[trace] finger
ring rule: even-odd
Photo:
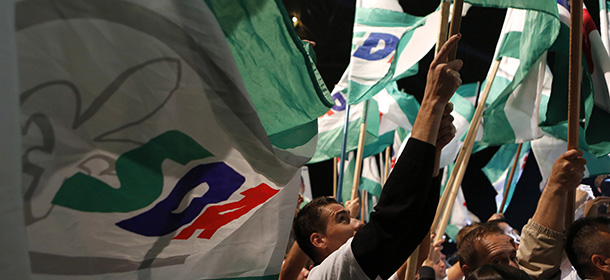
[[[450,37],[441,48],[439,52],[430,65],[430,68],[433,68],[438,65],[438,64],[447,62],[449,55],[450,51],[455,47],[457,47],[458,42],[461,38],[461,34],[459,33]]]
[[[575,159],[582,156],[583,154],[583,152],[579,150],[575,149],[573,149],[566,151],[563,155],[562,154],[563,158],[570,160]]]
[[[463,61],[460,59],[457,59],[450,61],[446,63],[447,67],[447,68],[452,69],[458,71],[463,67]]]

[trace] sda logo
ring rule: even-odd
[[[164,160],[169,159],[184,165],[190,161],[208,157],[213,155],[188,136],[178,131],[169,131],[152,139],[145,145],[122,154],[116,162],[116,170],[121,186],[117,189],[96,178],[79,172],[70,177],[64,182],[52,201],[53,204],[85,212],[129,212],[148,206],[160,196],[163,188],[163,177],[161,165]],[[116,225],[126,230],[145,236],[162,236],[168,234],[193,221],[206,206],[221,203],[226,200],[244,184],[246,178],[223,162],[196,165],[178,181],[169,195],[149,210],[132,218],[117,223]],[[188,239],[198,229],[205,230],[197,237],[208,239],[221,227],[238,218],[275,195],[278,191],[263,183],[240,194],[244,196],[242,200],[222,205],[211,206],[191,225],[182,230],[174,239]],[[173,213],[185,196],[193,189],[203,183],[208,183],[209,189],[203,196],[194,199],[186,209],[179,213]]]

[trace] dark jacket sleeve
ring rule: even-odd
[[[433,268],[428,266],[422,266],[419,270],[419,280],[435,280],[436,278],[435,272]]]
[[[369,278],[374,279],[378,276],[384,279],[388,278],[404,263],[428,232],[433,221],[439,198],[440,186],[439,178],[432,178],[436,150],[434,146],[411,137],[385,185],[378,203],[371,215],[370,222],[357,232],[352,242],[352,250],[358,263]]]

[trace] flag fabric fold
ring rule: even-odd
[[[608,83],[605,78],[606,73],[610,73],[610,62],[607,54],[602,48],[603,44],[593,22],[586,11],[583,14],[585,32],[583,42],[583,68],[581,90],[581,117],[584,121],[584,131],[582,135],[585,141],[580,141],[580,148],[586,150],[599,157],[607,155],[610,151],[610,136],[604,132],[608,127],[610,120],[610,113],[604,110],[605,105],[608,98]],[[553,76],[552,92],[541,112],[541,122],[540,127],[546,132],[557,138],[566,139],[561,124],[567,124],[568,93],[569,29],[569,12],[566,4],[559,0],[557,5],[562,23],[561,30],[557,40],[550,51],[553,55],[553,60],[549,62]]]
[[[424,17],[415,16],[403,12],[397,0],[385,1],[359,1],[357,6],[353,33],[352,52],[350,60],[348,104],[356,104],[372,97],[393,81],[416,74],[418,70],[417,64],[432,48],[436,42],[436,36],[429,36],[438,32],[440,12],[438,10]]]
[[[541,137],[542,131],[538,128],[540,104],[542,99],[541,95],[544,88],[546,69],[546,53],[553,43],[559,33],[559,21],[556,7],[550,7],[542,4],[550,1],[535,1],[542,6],[528,5],[533,1],[528,1],[526,6],[521,4],[520,9],[508,8],[505,21],[496,49],[494,57],[500,61],[500,66],[496,78],[493,83],[487,102],[488,106],[484,114],[484,133],[482,142],[488,145],[497,145],[527,141]],[[543,11],[536,9],[546,7]],[[518,1],[514,3],[525,4]]]
[[[327,110],[323,86],[301,44],[296,38],[279,1],[149,1],[144,5],[136,1],[74,1],[50,2],[26,0],[15,3],[15,22],[17,54],[22,142],[24,208],[31,273],[37,278],[82,279],[100,278],[109,279],[277,279],[295,209],[301,167],[313,154],[317,117]],[[284,119],[271,118],[261,108],[261,101],[274,105]],[[259,70],[264,66],[273,65],[275,71]],[[287,131],[293,131],[288,139],[282,139]],[[11,253],[3,250],[2,259]],[[247,55],[251,50],[256,58]]]

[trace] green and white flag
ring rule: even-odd
[[[14,94],[20,101],[19,113],[23,147],[9,147],[18,151],[23,162],[24,210],[28,242],[29,268],[36,279],[274,279],[278,276],[293,217],[299,184],[300,164],[313,155],[304,144],[312,141],[312,132],[291,134],[292,139],[278,139],[280,134],[308,124],[326,110],[320,81],[311,73],[314,69],[296,37],[279,1],[133,1],[72,1],[50,2],[26,0],[15,3],[15,12],[19,89],[2,95]],[[284,119],[268,119],[261,110],[262,94],[281,93],[282,102],[272,102]],[[22,257],[3,247],[0,260]],[[12,197],[2,195],[2,205],[14,205]],[[245,80],[259,80],[263,86],[258,89]],[[0,65],[2,74],[15,63]],[[248,34],[244,41],[233,37]],[[281,140],[297,145],[283,146]]]
[[[317,118],[327,112],[329,107],[333,106],[330,94],[316,68],[312,56],[314,55],[310,44],[302,42],[291,28],[291,22],[279,1],[264,0],[250,1],[241,0],[231,4],[220,0],[206,0],[219,22],[229,44],[233,56],[262,123],[278,155],[295,161],[294,155],[301,156],[293,164],[300,165],[306,163],[315,149],[317,129]],[[251,11],[275,11],[278,16],[266,17],[258,12],[251,15]],[[282,32],[278,32],[276,28],[269,28],[275,24],[283,28]],[[278,67],[278,60],[282,60],[283,67]],[[258,20],[243,20],[249,18]]]
[[[345,120],[347,112],[347,78],[349,67],[333,90],[332,94],[335,104],[328,112],[318,118],[318,141],[315,153],[309,163],[314,163],[330,159],[334,157],[340,157],[344,131]],[[355,105],[351,105],[349,109],[349,123],[346,146],[346,152],[355,150],[358,146],[358,140],[360,128],[365,111],[364,108],[367,103],[363,102]],[[379,127],[379,116],[377,102],[369,99],[366,117],[367,124],[366,128],[365,145],[376,143],[378,139]]]
[[[530,10],[508,8],[505,21],[495,53],[495,59],[500,59],[500,66],[487,101],[488,106],[484,114],[484,134],[482,142],[489,145],[497,145],[527,141],[541,137],[542,133],[538,127],[541,96],[545,81],[546,67],[546,53],[553,43],[559,32],[559,20],[557,14],[556,2],[544,0],[545,1],[526,1],[527,5],[522,6]]]
[[[490,160],[482,169],[482,171],[487,177],[497,193],[495,198],[498,212],[504,213],[510,203],[518,181],[521,175],[530,150],[530,143],[525,141],[522,145],[521,153],[518,156],[518,160],[515,172],[512,180],[508,186],[506,181],[512,169],[519,144],[508,144],[501,146]],[[503,200],[504,192],[507,188],[509,191],[504,209],[499,209]]]
[[[356,11],[352,45],[352,53],[350,61],[349,83],[348,104],[357,104],[375,95],[393,81],[416,74],[418,70],[418,63],[435,45],[437,37],[430,34],[438,34],[440,19],[440,11],[436,11],[426,16],[421,17],[408,14],[403,11],[397,0],[384,1],[375,0],[373,1],[358,1]]]
[[[542,190],[546,184],[554,163],[567,149],[567,143],[566,141],[545,133],[544,136],[531,142],[531,147],[539,167],[543,179],[540,184],[540,190]],[[584,177],[588,177],[606,174],[610,174],[610,158],[608,155],[598,158],[584,149],[583,149],[583,157],[587,160]],[[586,143],[584,143],[583,131],[581,129],[579,139],[581,148],[586,147]],[[562,130],[567,137],[567,125],[556,126],[556,131]]]
[[[378,165],[375,156],[371,156],[363,159],[359,188],[359,190],[363,190],[367,192],[372,196],[379,198],[382,190],[382,184],[379,166]],[[351,199],[352,190],[354,179],[356,161],[354,160],[356,152],[351,152],[347,154],[347,161],[344,170],[344,181],[343,181],[341,197],[343,202]]]
[[[591,18],[585,9],[583,15],[585,32],[584,36],[583,59],[583,68],[581,90],[581,119],[584,119],[584,142],[580,142],[580,149],[585,149],[598,157],[605,156],[610,152],[610,136],[607,132],[610,124],[610,99],[606,77],[610,74],[610,58],[602,47],[601,39]],[[562,22],[561,31],[556,42],[551,49],[554,59],[552,65],[553,77],[552,92],[546,104],[541,111],[541,117],[542,121],[540,125],[544,131],[558,138],[566,139],[562,128],[556,129],[555,126],[567,123],[569,63],[569,50],[568,46],[569,38],[569,12],[565,6],[558,4],[558,8]]]

